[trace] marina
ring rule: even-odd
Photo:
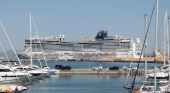
[[[17,2],[13,1],[3,1],[0,5],[0,10],[3,21],[5,25],[0,21],[4,35],[0,34],[0,39],[4,44],[0,43],[1,48],[0,51],[0,93],[170,93],[170,41],[170,17],[168,16],[169,4],[170,1],[163,0],[159,5],[159,0],[150,1],[146,0],[128,2],[126,1],[117,1],[111,0],[105,1],[101,0],[69,1],[65,1],[55,0],[50,2],[42,0],[41,2],[33,1],[34,2],[24,1]],[[143,16],[144,16],[140,31],[138,25],[141,21],[140,16],[142,12]],[[23,11],[28,11],[27,8],[29,9],[29,19]],[[159,25],[160,16],[163,9],[162,21]],[[26,20],[26,24],[22,23],[23,19]],[[21,30],[24,34],[23,36],[21,32],[18,32]],[[7,54],[7,50],[12,49]],[[13,39],[16,35],[17,40]],[[12,4],[10,5],[4,3],[4,2]],[[153,23],[155,24],[154,29],[153,28]],[[155,16],[155,21],[152,20]],[[18,44],[22,41],[23,44]],[[32,14],[33,11],[36,14]],[[13,18],[10,18],[11,14]],[[16,29],[18,27],[21,29]],[[7,32],[5,29],[6,26]]]
[[[104,90],[108,93],[112,93],[114,91],[118,91],[115,93],[120,93],[124,92],[127,93],[127,90],[123,88],[124,81],[128,73],[128,71],[123,70],[123,68],[124,66],[129,67],[129,62],[105,62],[87,61],[48,61],[48,66],[53,69],[55,69],[55,65],[71,66],[72,69],[70,70],[60,70],[58,74],[57,75],[53,75],[49,77],[39,78],[40,79],[35,79],[31,82],[34,84],[29,85],[29,81],[23,82],[22,85],[28,90],[24,90],[21,92],[26,93],[46,93],[50,91],[50,93],[56,93],[57,90],[60,93],[85,93],[93,91],[94,92],[100,91],[99,87],[102,89],[100,90]],[[140,84],[141,83],[140,80],[143,79],[143,71],[144,63],[141,63],[139,69],[137,76],[139,81],[138,83]],[[129,74],[130,74],[130,76],[128,82],[131,82],[135,74],[135,71],[131,70]],[[117,70],[111,71],[106,68],[109,68],[113,66],[116,66],[120,68],[121,69]],[[99,71],[98,70],[94,70],[91,68],[101,65],[103,69]],[[40,62],[38,61],[33,61],[34,64],[38,66],[40,65]],[[150,68],[150,66],[153,66],[153,63],[148,63],[148,68]],[[23,65],[29,64],[31,62],[22,62]],[[44,61],[42,61],[41,63],[43,67],[44,66],[46,65]],[[132,66],[136,67],[137,65],[137,63],[132,63]],[[158,63],[158,66],[161,66],[162,64],[163,63]],[[40,92],[39,90],[44,90]],[[88,87],[92,86],[91,87],[91,88]],[[119,87],[114,87],[117,86]]]
[[[63,65],[67,65],[72,67],[72,69],[71,71],[63,70],[65,71],[60,70],[58,75],[53,76],[44,78],[43,79],[35,80],[33,83],[33,85],[27,85],[28,90],[22,92],[25,93],[45,93],[49,92],[52,93],[56,93],[56,91],[60,93],[92,93],[90,92],[94,93],[99,92],[99,93],[103,90],[105,90],[105,91],[101,93],[113,93],[113,91],[117,91],[114,93],[120,93],[124,92],[125,93],[129,93],[123,87],[124,82],[126,78],[126,74],[123,72],[122,73],[124,74],[118,74],[118,71],[109,71],[114,73],[106,74],[98,74],[97,71],[93,71],[91,67],[96,66],[100,64],[103,66],[103,70],[101,71],[107,71],[108,73],[107,68],[108,68],[112,66],[117,66],[120,68],[123,68],[123,66],[129,66],[129,63],[121,62],[120,63],[114,62],[97,62],[89,61],[91,62],[81,61],[49,61],[48,64],[51,68],[55,68],[55,65],[59,64]],[[143,79],[143,74],[138,74],[140,75],[137,75],[138,80],[136,81],[140,84],[141,82],[139,81]],[[130,76],[128,82],[130,82],[133,80],[134,74],[130,74]],[[87,74],[81,73],[84,72],[84,71],[89,72],[87,71],[91,71],[94,72],[90,74],[85,73]],[[34,64],[39,65],[39,62],[35,60]],[[134,63],[131,65],[135,66],[138,64]],[[80,72],[80,73],[75,73],[76,70]],[[143,63],[142,62],[140,68],[142,68]],[[120,69],[120,71],[124,71],[122,70],[124,69]],[[43,64],[41,65],[45,65],[44,61]],[[24,61],[23,64],[26,64]],[[159,64],[157,65],[161,65],[163,64]],[[149,66],[152,65],[151,63]],[[90,63],[90,67],[89,65]]]

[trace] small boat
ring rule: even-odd
[[[16,84],[1,84],[0,87],[0,93],[20,93],[28,89],[29,88]]]

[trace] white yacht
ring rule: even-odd
[[[7,67],[1,64],[0,67],[0,81],[7,81],[20,80],[24,80],[28,79],[28,75],[29,77],[32,76],[31,74],[22,72],[14,71],[11,70],[10,67]]]

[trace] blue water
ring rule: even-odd
[[[126,77],[125,75],[57,75],[52,77],[41,79],[43,80],[39,80],[32,82],[35,84],[26,87],[30,88],[23,93],[129,93],[123,87]],[[105,68],[107,68],[113,66],[118,66],[121,68],[124,66],[128,66],[131,64],[129,63],[106,62],[74,62],[68,61],[70,62],[48,62],[48,65],[52,68],[54,68],[56,64],[67,65],[71,66],[74,69],[88,69],[92,67],[92,66],[96,66],[100,64]],[[136,82],[140,82],[143,80],[143,76],[137,76],[136,81]],[[130,83],[133,81],[134,77],[135,76],[130,76],[128,79],[128,83]],[[143,66],[143,64],[139,64],[141,65],[140,68],[144,67]],[[39,64],[38,62],[34,62],[34,64]],[[138,64],[137,63],[133,63],[134,66]],[[43,64],[45,65],[44,62]],[[159,65],[161,65],[160,63]]]
[[[72,69],[90,69],[95,66],[99,66],[100,64],[102,65],[104,69],[114,66],[118,66],[121,70],[122,69],[124,65],[125,66],[129,67],[130,66],[130,62],[95,62],[91,61],[87,62],[83,61],[49,61],[47,62],[49,67],[54,68],[55,68],[55,65],[61,65],[65,66],[68,65],[72,67]],[[140,63],[139,65],[139,69],[143,69],[144,67],[144,63]],[[148,63],[147,66],[148,64],[148,68],[152,68],[154,66],[153,63]],[[157,66],[163,66],[163,63],[157,63]],[[40,65],[40,64],[39,62],[33,62],[33,64]],[[132,63],[132,66],[137,66],[138,63]],[[40,63],[42,64],[43,65],[46,65],[45,62]],[[23,62],[24,64],[28,64],[28,62]]]

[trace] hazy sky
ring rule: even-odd
[[[142,40],[144,36],[143,24],[144,14],[148,14],[148,21],[149,21],[155,0],[1,0],[0,5],[0,19],[2,22],[15,49],[20,51],[24,50],[24,40],[29,38],[29,12],[31,11],[40,37],[51,36],[57,37],[61,34],[65,35],[65,40],[68,41],[79,40],[83,40],[88,36],[95,36],[99,30],[107,30],[109,36],[119,35],[123,35],[128,38],[136,38],[140,37]],[[163,38],[163,21],[162,23],[163,17],[164,9],[167,8],[169,13],[170,0],[160,0],[159,5],[159,23],[160,31],[159,35]],[[148,51],[149,53],[153,52],[154,48],[155,24],[155,10],[154,13],[151,24],[148,37]],[[1,26],[0,27],[0,40],[5,48],[5,50],[10,50],[11,46],[9,44]],[[162,42],[158,45],[163,45],[163,39]],[[33,34],[35,35],[35,30],[33,30]],[[157,46],[162,49],[162,46]],[[161,41],[160,39],[157,41]],[[0,51],[2,51],[1,47]]]

